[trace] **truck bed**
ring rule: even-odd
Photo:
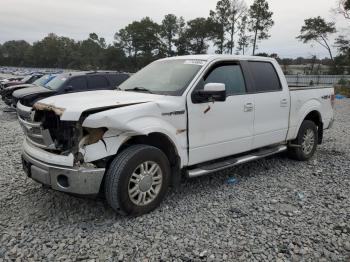
[[[318,109],[322,121],[325,129],[329,127],[330,124],[333,119],[332,96],[334,96],[334,88],[327,86],[309,86],[307,87],[289,87],[290,91],[290,99],[291,103],[289,128],[288,138],[295,138],[302,120],[305,118],[304,112],[310,112],[310,109]],[[308,110],[304,109],[308,108]]]

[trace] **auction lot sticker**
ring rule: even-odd
[[[187,60],[183,63],[187,65],[197,65],[202,66],[207,62],[204,60]]]

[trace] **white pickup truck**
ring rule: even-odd
[[[270,58],[217,55],[198,55],[163,59],[152,63],[131,77],[115,91],[95,91],[57,96],[44,99],[36,103],[31,110],[18,107],[18,117],[26,135],[23,147],[23,167],[29,177],[56,190],[79,195],[96,195],[103,192],[111,208],[124,215],[139,215],[151,211],[160,204],[169,186],[177,184],[182,177],[196,177],[285,151],[293,158],[299,160],[308,160],[322,141],[324,129],[330,128],[333,122],[334,88],[315,88],[293,89],[288,86],[282,71],[276,61]]]

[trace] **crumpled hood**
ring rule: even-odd
[[[13,85],[6,88],[8,90],[15,90],[24,88],[36,86],[32,84],[20,84],[18,85]]]
[[[28,87],[18,90],[13,93],[13,96],[19,99],[24,97],[28,95],[43,93],[52,93],[53,91],[41,86],[29,85],[28,86]]]
[[[43,99],[34,105],[35,109],[43,110],[43,106],[48,105],[47,110],[58,112],[60,112],[61,120],[66,121],[78,121],[83,112],[90,111],[101,111],[143,103],[155,102],[172,104],[173,105],[179,103],[180,105],[181,97],[167,96],[144,93],[131,92],[111,90],[103,90],[99,91],[94,91],[74,93],[55,96]]]
[[[1,90],[0,93],[2,95],[6,95],[10,94],[11,95],[14,91],[25,88],[34,86],[31,84],[21,84],[19,85],[14,85],[8,86]]]

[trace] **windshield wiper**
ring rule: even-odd
[[[129,91],[142,92],[147,92],[151,94],[153,94],[153,92],[148,89],[147,89],[143,87],[136,87],[129,89],[125,89],[125,91]]]

